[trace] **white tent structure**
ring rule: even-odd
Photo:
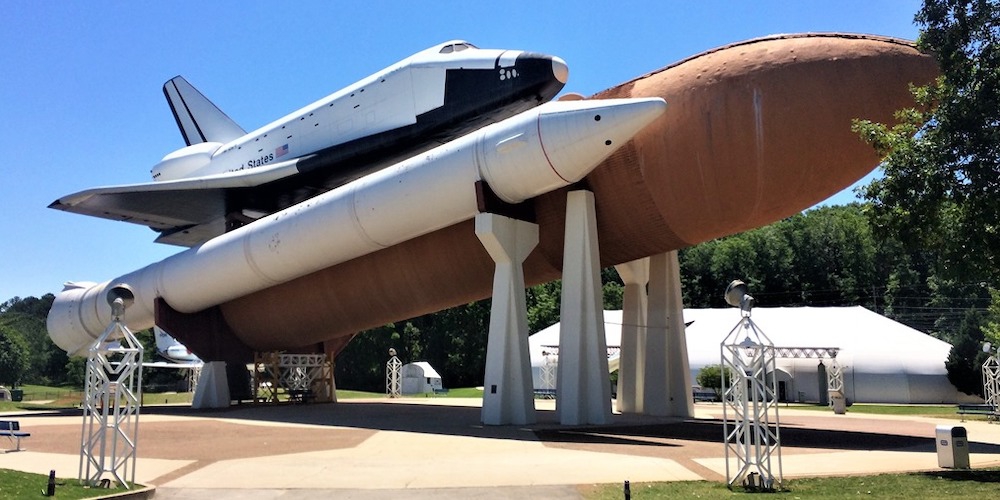
[[[837,362],[842,369],[845,395],[848,402],[881,403],[954,403],[976,400],[959,392],[947,379],[945,364],[952,345],[859,306],[821,308],[813,307],[753,308],[753,318],[758,327],[767,334],[776,347],[819,348],[838,348]],[[720,309],[685,309],[686,334],[692,381],[703,366],[720,363],[720,343],[740,320],[740,311],[735,308]],[[826,372],[833,362],[829,359],[805,358],[777,358],[779,397],[787,401],[816,402],[825,400]],[[558,351],[560,327],[558,323],[531,336],[529,342],[535,390],[552,390],[555,385],[554,373],[549,377],[546,368],[556,362],[552,353]],[[620,311],[605,311],[605,329],[612,370],[616,367],[617,348],[620,344],[622,315]]]
[[[401,393],[405,395],[429,393],[434,391],[443,389],[441,377],[429,363],[425,362],[414,362],[403,365],[401,369],[402,382]]]

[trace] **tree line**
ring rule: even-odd
[[[86,358],[79,356],[71,357],[51,341],[46,328],[46,319],[55,296],[51,293],[40,297],[14,297],[0,304],[0,385],[11,387],[24,384],[73,387],[81,390],[85,381]],[[144,390],[157,389],[174,391],[184,386],[183,374],[180,370],[146,370],[143,377]],[[155,342],[151,328],[135,333],[144,348],[144,361],[156,361]]]
[[[876,233],[869,222],[871,205],[857,203],[812,209],[764,227],[683,249],[679,253],[684,304],[688,308],[725,307],[723,288],[733,279],[744,279],[761,307],[798,306],[847,306],[860,305],[956,345],[952,370],[957,374],[956,386],[975,393],[979,384],[975,367],[988,324],[1000,324],[1000,296],[992,295],[988,281],[961,281],[940,271],[938,254],[924,247],[914,250],[895,239]],[[388,349],[395,348],[402,362],[427,361],[439,371],[447,387],[481,386],[484,372],[491,300],[487,299],[358,333],[336,361],[336,376],[339,387],[383,392]],[[11,364],[6,359],[23,350],[21,368],[0,371],[0,384],[15,381],[3,373],[20,370],[21,382],[58,385],[82,382],[82,358],[71,359],[48,338],[44,322],[53,298],[51,294],[38,298],[14,298],[0,305],[0,365]],[[558,280],[526,290],[529,330],[533,333],[559,321],[561,284]],[[612,267],[602,270],[605,309],[621,309],[622,283]],[[141,332],[150,358],[155,350],[150,332]]]

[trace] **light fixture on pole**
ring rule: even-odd
[[[749,491],[773,491],[780,487],[782,481],[779,427],[775,373],[776,350],[772,342],[756,325],[750,316],[756,300],[748,293],[746,283],[734,279],[727,288],[724,295],[727,303],[740,308],[741,318],[720,345],[723,380],[723,412],[727,484],[731,488],[741,485]],[[731,457],[737,467],[732,468]]]
[[[397,398],[401,397],[401,383],[402,379],[401,372],[402,363],[397,356],[397,351],[393,348],[389,348],[389,354],[390,358],[386,365],[386,393],[389,398]]]
[[[135,483],[136,450],[141,397],[143,347],[122,320],[126,309],[134,303],[134,293],[129,285],[120,283],[113,286],[107,293],[106,299],[112,311],[112,319],[105,331],[96,339],[87,352],[84,395],[82,404],[84,418],[80,457],[79,479],[92,487],[106,481],[113,481],[129,490]]]
[[[744,316],[750,316],[752,308],[755,306],[755,299],[749,294],[747,285],[742,280],[733,280],[727,287],[725,294],[725,299],[728,304],[735,307],[739,307]]]

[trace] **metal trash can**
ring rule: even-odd
[[[964,426],[953,426],[941,425],[936,427],[936,445],[939,467],[946,468],[966,469],[970,468],[970,462],[967,432]]]
[[[838,415],[842,415],[846,413],[846,400],[843,393],[837,390],[828,390],[830,405],[832,408],[834,413]]]
[[[10,391],[11,395],[11,401],[16,402],[21,402],[23,399],[23,390],[19,389],[14,389]]]

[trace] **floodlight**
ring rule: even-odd
[[[724,297],[727,303],[732,306],[738,307],[745,313],[749,314],[755,303],[755,299],[748,294],[748,288],[746,284],[740,280],[733,280],[727,287]]]
[[[985,342],[983,345],[982,349],[984,353],[989,353],[992,347],[991,343],[989,342]]]
[[[389,351],[389,355],[394,357],[395,356],[398,354],[394,348],[390,348]]]

